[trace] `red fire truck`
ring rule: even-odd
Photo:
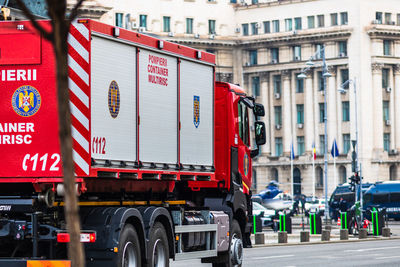
[[[240,86],[215,81],[215,58],[212,54],[90,20],[79,20],[72,24],[68,41],[70,105],[72,117],[73,152],[82,226],[81,241],[85,243],[87,266],[168,266],[170,260],[199,258],[216,266],[241,266],[244,247],[250,247],[251,209],[252,158],[258,155],[259,145],[265,144],[265,125],[256,119],[264,114],[264,107],[256,103]],[[56,95],[55,60],[51,44],[39,35],[28,22],[0,22],[0,146],[2,159],[0,163],[0,259],[1,264],[23,258],[48,260],[66,258],[66,244],[70,238],[65,229],[62,176]],[[254,135],[249,129],[254,117]],[[41,21],[44,26],[50,22]]]

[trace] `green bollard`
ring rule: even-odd
[[[346,230],[348,229],[347,222],[347,212],[341,212],[340,214],[341,224],[341,228],[339,229],[346,229]]]
[[[279,231],[282,232],[286,232],[286,215],[284,214],[280,214],[279,217]]]

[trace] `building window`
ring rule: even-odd
[[[282,110],[281,106],[275,106],[274,108],[274,112],[275,126],[280,125],[282,125]]]
[[[280,31],[279,24],[279,20],[273,20],[272,23],[273,28],[273,32],[278,32]]]
[[[391,51],[392,41],[390,40],[383,40],[383,54],[386,56],[390,56],[392,54]]]
[[[247,24],[242,24],[242,32],[244,36],[248,36],[249,34],[249,25]]]
[[[342,165],[339,169],[340,183],[342,184],[346,183],[347,179],[347,177],[346,168],[343,166]]]
[[[350,114],[349,105],[349,101],[343,101],[342,104],[342,120],[345,121],[345,122],[350,120]]]
[[[277,156],[281,156],[283,153],[282,139],[280,136],[279,138],[275,138],[275,155]]]
[[[285,30],[288,31],[292,31],[292,19],[285,19]]]
[[[253,96],[256,97],[260,96],[260,80],[258,76],[254,76],[253,78],[252,76],[252,88]]]
[[[165,32],[169,32],[171,31],[170,26],[170,17],[168,16],[164,16],[163,19],[163,31]]]
[[[308,28],[310,29],[315,28],[315,17],[313,16],[309,16],[307,17],[308,23]]]
[[[348,13],[346,12],[342,12],[340,13],[341,21],[341,25],[347,25],[348,23]]]
[[[123,13],[115,13],[115,20],[116,18],[115,25],[118,27],[122,27],[123,23]]]
[[[296,105],[297,113],[297,124],[304,124],[304,105],[302,104],[298,104]]]
[[[294,19],[295,25],[295,30],[301,30],[302,28],[302,18],[300,17],[298,17]]]
[[[125,29],[132,29],[131,24],[132,26],[131,19],[131,14],[126,14],[125,17]]]
[[[273,77],[273,81],[274,93],[277,94],[275,93],[281,94],[281,75],[274,75]]]
[[[320,154],[325,154],[325,136],[323,135],[319,135],[320,145],[320,151],[319,149]]]
[[[257,59],[258,55],[257,50],[249,50],[250,65],[255,65],[259,64],[257,63]]]
[[[252,3],[253,5],[258,4],[258,0],[252,0]]]
[[[344,57],[347,56],[347,41],[340,41],[338,42],[339,50],[339,55],[340,57]]]
[[[316,170],[317,181],[315,187],[318,188],[323,188],[323,186],[324,182],[323,184],[324,179],[323,174],[323,169],[321,167],[317,167]]]
[[[376,16],[375,19],[378,24],[382,24],[383,20],[383,13],[381,12],[376,12]]]
[[[382,71],[382,88],[388,88],[389,86],[389,69],[385,68],[383,68]]]
[[[325,114],[325,110],[324,103],[319,103],[319,114],[320,114],[319,118],[319,122],[322,123],[324,122]]]
[[[214,20],[209,20],[208,22],[209,30],[209,34],[216,34],[216,30],[215,32],[216,26],[216,21]]]
[[[270,25],[270,21],[265,21],[263,22],[264,28],[264,33],[270,33],[271,32]]]
[[[392,22],[392,14],[390,13],[385,13],[385,24],[391,24]]]
[[[342,69],[340,70],[341,80],[341,84],[343,84],[347,81],[349,80],[349,73],[348,69]],[[349,87],[349,83],[348,83],[344,86],[343,87],[344,89],[348,89]]]
[[[389,101],[383,101],[383,119],[385,122],[389,120],[390,120],[389,111]]]
[[[272,62],[270,63],[278,63],[279,61],[279,48],[271,48],[271,60]]]
[[[324,27],[324,15],[318,15],[317,18],[318,23],[318,27]]]
[[[147,15],[140,15],[139,18],[139,26],[145,28],[147,31]]]
[[[299,45],[295,46],[293,46],[293,61],[300,61],[301,59],[301,46]]]
[[[304,91],[304,79],[302,78],[298,78],[296,74],[296,93],[303,93]]]
[[[324,91],[324,81],[322,71],[318,71],[317,73],[318,85],[318,90],[320,91]]]
[[[186,18],[186,33],[189,34],[193,34],[193,18]]]
[[[297,139],[297,153],[298,155],[302,155],[306,152],[305,151],[304,136],[298,136]]]
[[[237,0],[230,0],[230,3],[237,3]]]
[[[346,154],[350,151],[351,140],[350,139],[350,134],[343,134],[343,153]]]
[[[251,27],[252,35],[257,35],[258,33],[258,26],[256,22],[252,22],[254,23],[251,23]]]
[[[384,151],[387,151],[387,153],[390,149],[390,133],[384,133],[384,137],[383,135],[384,141],[383,139],[384,145],[383,143],[384,147]]]
[[[279,174],[277,169],[275,168],[274,167],[271,171],[272,180],[275,180],[277,183],[279,180]]]
[[[315,48],[316,59],[322,59],[323,48],[323,44],[317,44],[316,43]]]
[[[400,25],[400,14],[397,14],[397,25]]]
[[[336,13],[332,13],[331,15],[330,13],[331,19],[331,26],[335,26],[338,25],[338,14]]]

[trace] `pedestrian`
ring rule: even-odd
[[[342,198],[340,198],[339,205],[339,210],[342,212],[346,212],[347,210],[347,201]]]
[[[305,204],[306,202],[305,197],[303,194],[300,199],[301,205],[301,210],[304,215],[305,212]]]

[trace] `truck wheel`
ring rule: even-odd
[[[117,266],[122,267],[141,267],[141,262],[140,245],[138,236],[136,231],[132,225],[127,224],[123,229],[120,237],[118,251],[118,257]]]
[[[242,266],[243,256],[243,242],[242,235],[239,223],[238,224],[237,220],[233,219],[230,234],[231,232],[230,239],[230,248],[228,252],[224,255],[227,261],[228,262],[222,263],[213,263],[212,266],[215,267],[240,267]]]
[[[164,226],[160,222],[156,222],[151,229],[149,235],[148,252],[147,261],[148,267],[169,267],[169,251],[167,235]]]

